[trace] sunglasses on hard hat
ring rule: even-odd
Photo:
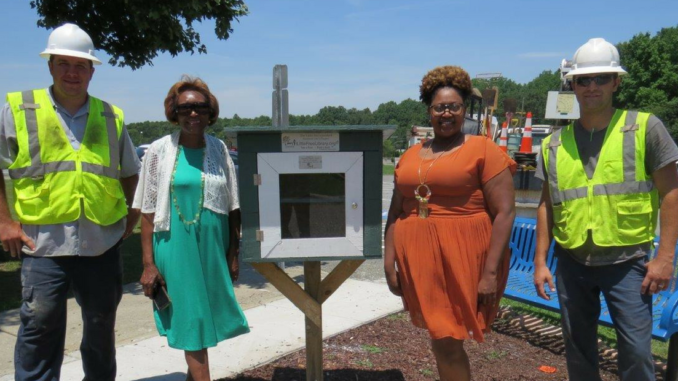
[[[592,77],[586,77],[576,76],[575,81],[578,86],[587,87],[592,83],[590,82],[595,82],[597,86],[602,86],[607,84],[611,82],[614,76],[611,74],[605,74],[601,75],[597,75]]]
[[[175,111],[178,115],[189,116],[194,112],[199,115],[206,115],[212,112],[211,106],[207,103],[185,103],[187,104],[176,105]]]

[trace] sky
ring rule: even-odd
[[[316,114],[322,107],[329,106],[375,110],[383,102],[417,99],[420,81],[427,71],[440,65],[459,65],[468,71],[472,78],[484,73],[498,73],[519,83],[527,83],[545,70],[557,70],[563,58],[571,59],[577,48],[592,37],[602,37],[613,43],[625,41],[640,33],[656,34],[661,28],[678,26],[678,0],[619,1],[488,0],[484,1],[462,0],[245,0],[250,13],[233,24],[233,32],[228,40],[217,40],[212,21],[196,26],[208,50],[207,54],[158,55],[153,65],[136,70],[110,66],[105,52],[98,50],[97,55],[105,64],[96,67],[89,93],[124,109],[126,123],[164,120],[163,101],[170,87],[184,74],[201,77],[220,101],[221,117],[271,115],[272,71],[275,64],[287,64],[289,74],[290,114]],[[3,10],[0,14],[0,93],[47,87],[52,83],[46,63],[38,54],[45,49],[50,30],[37,27],[38,14],[29,6],[30,0],[0,0]]]

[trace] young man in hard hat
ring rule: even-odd
[[[22,303],[20,314],[21,321],[15,349],[15,380],[59,380],[66,335],[66,303],[68,291],[72,290],[82,310],[83,336],[80,348],[86,380],[114,380],[116,373],[114,324],[117,307],[122,295],[122,265],[119,250],[120,241],[132,232],[139,215],[129,210],[137,183],[140,164],[123,122],[123,110],[87,94],[88,86],[94,72],[93,65],[102,63],[95,57],[91,38],[76,25],[66,24],[51,32],[47,47],[40,55],[46,59],[54,83],[49,88],[7,93],[7,103],[0,113],[0,168],[7,170],[13,183],[14,207],[18,221],[12,220],[4,188],[4,178],[0,177],[0,240],[5,251],[21,257]]]
[[[573,70],[567,73],[580,106],[580,119],[544,139],[537,173],[545,181],[537,214],[537,240],[534,281],[537,292],[542,298],[549,299],[544,289],[546,283],[553,290],[553,277],[545,263],[551,238],[555,238],[555,253],[558,258],[556,281],[561,312],[569,379],[591,381],[600,380],[598,368],[597,323],[600,312],[600,293],[604,296],[617,332],[619,377],[623,381],[642,381],[655,379],[651,350],[652,318],[652,295],[668,288],[674,269],[674,252],[678,235],[678,149],[660,120],[648,113],[617,109],[612,106],[613,94],[619,89],[621,76],[628,74],[620,65],[619,54],[615,46],[600,38],[594,38],[579,48],[574,56]],[[657,211],[661,211],[660,244],[655,258],[650,259],[657,225]]]

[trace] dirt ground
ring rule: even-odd
[[[437,371],[427,332],[413,327],[406,312],[389,316],[328,339],[324,343],[324,381],[363,381],[438,380]],[[486,343],[480,344],[470,341],[464,344],[470,359],[473,381],[567,380],[562,340],[559,335],[544,335],[525,328],[525,324],[516,324],[517,317],[507,314],[495,321],[493,333],[486,336]],[[305,350],[283,357],[273,362],[248,371],[233,378],[225,378],[220,381],[305,381]],[[604,381],[617,380],[615,361],[602,357],[601,362],[601,376]]]

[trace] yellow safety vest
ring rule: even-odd
[[[94,97],[89,96],[89,115],[83,140],[78,150],[73,149],[61,125],[46,88],[6,94],[14,117],[18,149],[17,156],[8,171],[13,180],[15,200],[14,205],[19,221],[29,224],[54,224],[71,222],[80,218],[82,201],[85,217],[99,225],[106,226],[115,223],[128,213],[120,180],[120,159],[119,140],[123,126],[123,111]]]
[[[645,160],[645,140],[648,120],[651,114],[633,111],[617,110],[608,126],[600,154],[592,179],[588,179],[575,142],[574,123],[556,131],[542,142],[542,155],[547,173],[553,213],[553,236],[562,247],[569,249],[577,248],[585,243],[590,229],[595,245],[604,247],[633,245],[653,241],[655,232],[658,210],[658,193],[650,176],[646,175]]]

